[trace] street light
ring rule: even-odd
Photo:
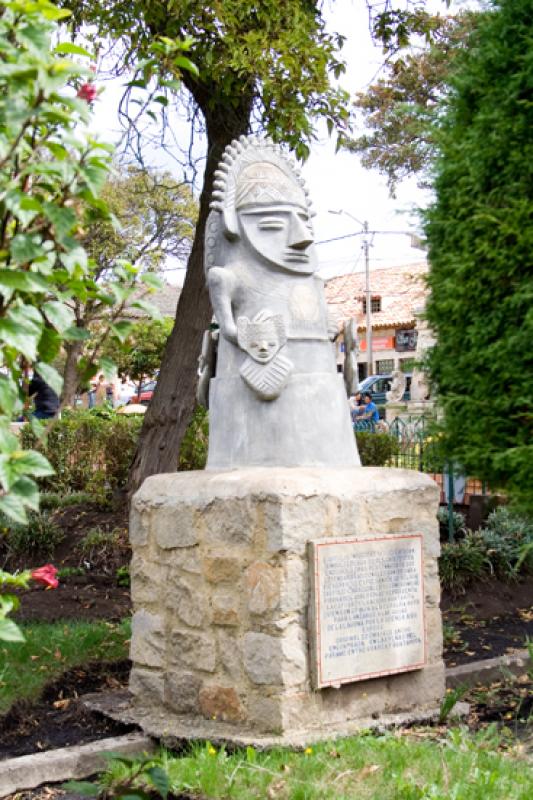
[[[368,221],[361,221],[349,212],[343,209],[334,210],[330,209],[329,213],[337,215],[346,215],[358,224],[362,226],[362,233],[364,234],[363,245],[365,260],[365,286],[366,308],[366,339],[367,361],[367,377],[373,374],[373,347],[371,317],[371,293],[370,284],[369,253],[370,243],[368,235],[369,231]]]

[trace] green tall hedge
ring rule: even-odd
[[[530,0],[500,0],[480,16],[479,22],[457,64],[449,96],[443,107],[436,133],[440,152],[434,179],[435,201],[425,219],[430,261],[428,319],[438,339],[429,359],[430,372],[444,410],[444,441],[448,455],[463,465],[466,471],[502,488],[525,508],[533,509],[531,469],[533,462],[533,48],[532,4]]]

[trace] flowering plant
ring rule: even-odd
[[[51,563],[33,570],[27,570],[14,574],[0,570],[0,589],[5,586],[17,587],[27,589],[31,580],[44,584],[48,588],[56,588],[59,584],[57,577],[57,570]],[[24,641],[24,637],[19,627],[11,620],[7,618],[10,613],[18,608],[20,604],[19,598],[11,594],[0,594],[0,640],[9,641]]]

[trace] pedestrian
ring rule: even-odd
[[[349,398],[349,403],[352,420],[352,424],[355,425],[357,421],[361,416],[364,412],[364,408],[362,395],[360,391],[356,391],[354,395]]]
[[[371,424],[373,431],[374,429],[374,425],[379,422],[379,412],[377,407],[375,403],[373,402],[371,393],[366,391],[363,395],[363,413],[359,419],[368,420]]]
[[[50,419],[56,416],[58,412],[60,403],[59,397],[56,393],[44,380],[38,372],[35,371],[28,387],[28,396],[33,399],[34,405],[33,416],[38,419]]]

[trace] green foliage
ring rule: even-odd
[[[453,527],[455,532],[466,531],[466,520],[464,514],[452,510]],[[442,506],[438,508],[437,519],[441,528],[447,531],[449,523],[449,512],[447,506]]]
[[[160,367],[166,343],[173,326],[173,319],[167,317],[160,320],[143,320],[134,324],[122,343],[112,343],[104,349],[104,354],[112,358],[117,367],[120,377],[128,376],[131,380],[140,384],[144,379],[153,377]]]
[[[47,558],[52,556],[57,545],[63,541],[64,533],[47,512],[29,512],[26,524],[18,523],[5,516],[0,514],[0,546],[4,559],[4,563],[8,563],[25,555],[32,560],[36,557]]]
[[[40,497],[40,510],[53,510],[82,504],[85,505],[95,502],[93,496],[87,492],[69,492],[65,494],[57,492],[41,492]]]
[[[439,574],[442,587],[454,593],[460,593],[469,585],[476,580],[481,580],[490,576],[492,571],[491,564],[483,539],[479,534],[468,532],[464,538],[456,542],[442,544],[439,561]]]
[[[123,587],[129,588],[131,584],[131,581],[129,565],[124,565],[116,569],[116,575],[117,585]]]
[[[444,724],[447,721],[455,706],[465,695],[468,692],[469,686],[464,684],[452,689],[448,689],[441,703],[439,711],[439,716],[438,720],[440,724]]]
[[[205,468],[207,460],[209,429],[208,411],[200,405],[195,409],[193,417],[188,427],[180,448],[178,470],[183,471],[200,470]]]
[[[46,441],[38,445],[52,464],[55,472],[54,477],[42,479],[42,488],[65,494],[72,492],[82,492],[90,495],[98,502],[106,504],[115,490],[126,486],[129,467],[136,445],[142,419],[135,415],[121,415],[108,410],[104,414],[91,410],[64,411],[60,420],[55,420],[50,427]],[[30,427],[26,425],[21,432],[22,441],[34,444],[34,437]]]
[[[519,574],[533,570],[533,523],[530,519],[517,515],[507,508],[501,507],[490,514],[485,528],[476,533],[468,532],[458,542],[443,544],[439,561],[439,569],[442,586],[454,592],[461,591],[475,580],[487,579],[495,575],[504,580],[516,579]]]
[[[213,747],[209,742],[193,745],[178,756],[164,751],[147,758],[111,758],[105,773],[99,778],[97,788],[70,784],[69,788],[105,797],[138,796],[140,792],[163,794],[167,789],[174,797],[184,793],[209,798],[231,798],[235,800],[273,797],[313,800],[335,800],[358,797],[368,800],[519,800],[529,800],[533,775],[532,764],[512,752],[500,753],[502,737],[495,728],[472,735],[466,728],[451,728],[447,734],[427,729],[412,737],[392,732],[379,735],[368,734],[317,744],[302,751],[277,748],[257,752],[253,747],[228,751]],[[149,765],[159,768],[165,776],[158,774],[157,782],[145,779]]]
[[[429,354],[429,372],[443,409],[443,442],[448,453],[468,471],[504,491],[521,508],[532,511],[531,466],[533,459],[533,374],[530,354],[533,335],[533,104],[531,97],[533,82],[531,7],[527,0],[502,0],[481,14],[464,50],[457,52],[450,93],[442,109],[435,133],[440,154],[434,176],[435,201],[427,213],[425,227],[431,266],[429,277],[430,295],[426,314],[438,342]]]
[[[362,465],[365,466],[384,466],[394,456],[398,453],[398,443],[396,438],[390,434],[384,433],[361,431],[356,431],[356,437],[357,445]]]
[[[123,550],[127,548],[127,544],[125,540],[125,531],[120,529],[114,529],[111,531],[105,531],[100,528],[94,528],[87,533],[79,544],[78,550],[82,559],[84,564],[93,568],[101,566],[105,568],[109,562]]]
[[[35,365],[43,377],[57,392],[61,390],[61,377],[52,365],[64,340],[73,336],[73,315],[67,301],[93,290],[87,274],[87,255],[77,238],[89,218],[105,217],[107,210],[96,197],[108,171],[108,148],[95,141],[84,129],[90,118],[90,105],[73,91],[92,73],[68,57],[70,50],[52,44],[58,37],[57,21],[69,15],[46,1],[2,0],[0,18],[0,349],[0,482],[4,493],[0,498],[0,510],[20,522],[26,522],[26,509],[38,509],[37,478],[51,474],[51,467],[39,452],[21,452],[17,438],[9,431],[10,420],[22,410],[21,382],[23,362]]]
[[[387,177],[392,192],[397,183],[409,175],[422,173],[427,178],[427,173],[435,156],[435,136],[430,127],[440,99],[444,93],[453,69],[454,60],[469,32],[475,26],[476,12],[461,12],[456,17],[435,15],[418,8],[418,13],[426,20],[428,36],[423,47],[418,39],[416,46],[406,52],[404,48],[408,43],[405,30],[397,38],[399,49],[384,65],[381,78],[355,97],[356,115],[365,123],[366,133],[347,141],[346,148],[361,155],[362,164],[368,168],[376,168]]]
[[[21,627],[26,641],[0,644],[0,714],[6,713],[14,702],[25,699],[37,700],[46,684],[58,678],[64,671],[77,666],[85,667],[92,661],[111,662],[127,658],[131,629],[129,619],[120,623],[68,621],[61,621],[53,623],[23,623]]]
[[[163,2],[159,0],[100,0],[81,4],[72,0],[64,0],[63,5],[71,9],[77,24],[87,23],[97,26],[99,35],[119,40],[124,45],[117,70],[127,67],[146,82],[142,60],[152,54],[154,37],[171,45],[191,38],[188,56],[198,68],[197,73],[182,70],[179,64],[162,54],[152,75],[160,81],[163,111],[178,87],[174,78],[179,77],[205,115],[209,134],[216,137],[225,128],[236,136],[247,131],[252,122],[258,123],[277,141],[284,141],[301,159],[308,156],[310,140],[315,136],[313,119],[324,118],[331,132],[335,127],[340,140],[349,121],[346,92],[334,86],[333,80],[345,71],[338,54],[345,37],[328,31],[318,5],[298,0],[280,3],[276,0],[225,0],[212,6],[207,13],[203,2]]]

